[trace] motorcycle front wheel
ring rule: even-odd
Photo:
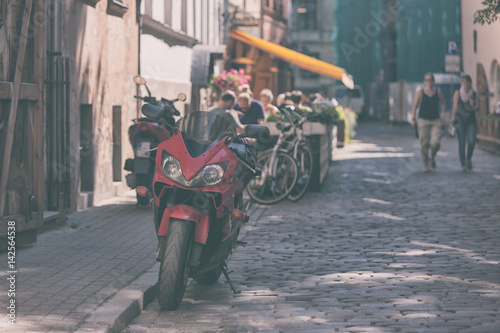
[[[170,223],[166,241],[166,246],[160,267],[158,285],[158,302],[163,309],[170,310],[174,310],[178,308],[183,298],[190,272],[189,259],[191,255],[194,237],[194,227],[192,222],[176,219],[172,219]]]

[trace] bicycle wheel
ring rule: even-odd
[[[288,196],[288,199],[292,201],[297,201],[301,199],[307,191],[309,185],[312,177],[313,167],[313,156],[311,148],[306,144],[300,144],[297,150],[297,155],[296,160],[298,168],[298,179],[295,185],[292,190]]]
[[[249,182],[247,189],[250,196],[254,201],[263,204],[271,204],[276,203],[288,196],[292,190],[297,180],[298,174],[298,170],[296,162],[289,154],[282,152],[278,152],[274,159],[274,163],[271,164],[272,151],[269,151],[260,156],[257,160],[257,165],[262,171],[261,176],[255,177]]]

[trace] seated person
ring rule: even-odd
[[[240,116],[239,119],[242,124],[261,124],[265,118],[265,114],[264,109],[261,103],[257,100],[253,100],[249,94],[245,92],[238,94],[237,101],[237,105],[235,106],[235,110],[239,111]]]
[[[230,122],[236,129],[238,133],[244,133],[244,127],[238,118],[232,110],[232,108],[235,102],[236,96],[233,91],[227,90],[221,96],[221,97],[215,106],[209,109],[209,111],[218,115],[224,118]]]
[[[278,108],[272,104],[273,98],[274,97],[271,90],[269,89],[264,89],[260,92],[259,97],[259,99],[263,106],[265,112],[266,118],[271,114],[279,112]]]

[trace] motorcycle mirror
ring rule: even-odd
[[[182,101],[184,102],[187,98],[186,94],[185,93],[182,93],[178,94],[177,100]]]
[[[257,143],[255,147],[258,151],[261,151],[265,149],[272,140],[270,133],[270,129],[265,126],[258,125],[252,124],[250,124],[245,126],[245,136],[257,139]]]
[[[140,85],[144,85],[146,84],[146,80],[142,77],[138,75],[136,77],[135,75],[133,79],[136,84]]]
[[[161,107],[150,104],[144,104],[141,109],[142,113],[148,118],[150,118],[154,120],[159,120],[163,115],[163,108]]]
[[[270,130],[266,126],[251,124],[249,124],[245,126],[245,135],[248,137],[259,139],[269,139],[270,137]]]

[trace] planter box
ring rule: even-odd
[[[327,175],[332,155],[334,136],[336,126],[310,122],[312,123],[304,123],[303,128],[304,134],[307,138],[312,148],[314,164],[313,173],[309,189],[311,191],[319,191],[322,183]],[[272,136],[278,136],[280,132],[276,127],[277,123],[271,122],[261,124],[269,128]]]
[[[328,131],[328,126],[325,125],[320,123],[310,122],[311,123],[308,122],[303,125],[304,136],[317,135],[326,135]],[[264,123],[261,125],[268,127],[270,130],[272,136],[278,136],[280,132],[276,127],[277,123],[273,122],[266,122],[268,123]]]

